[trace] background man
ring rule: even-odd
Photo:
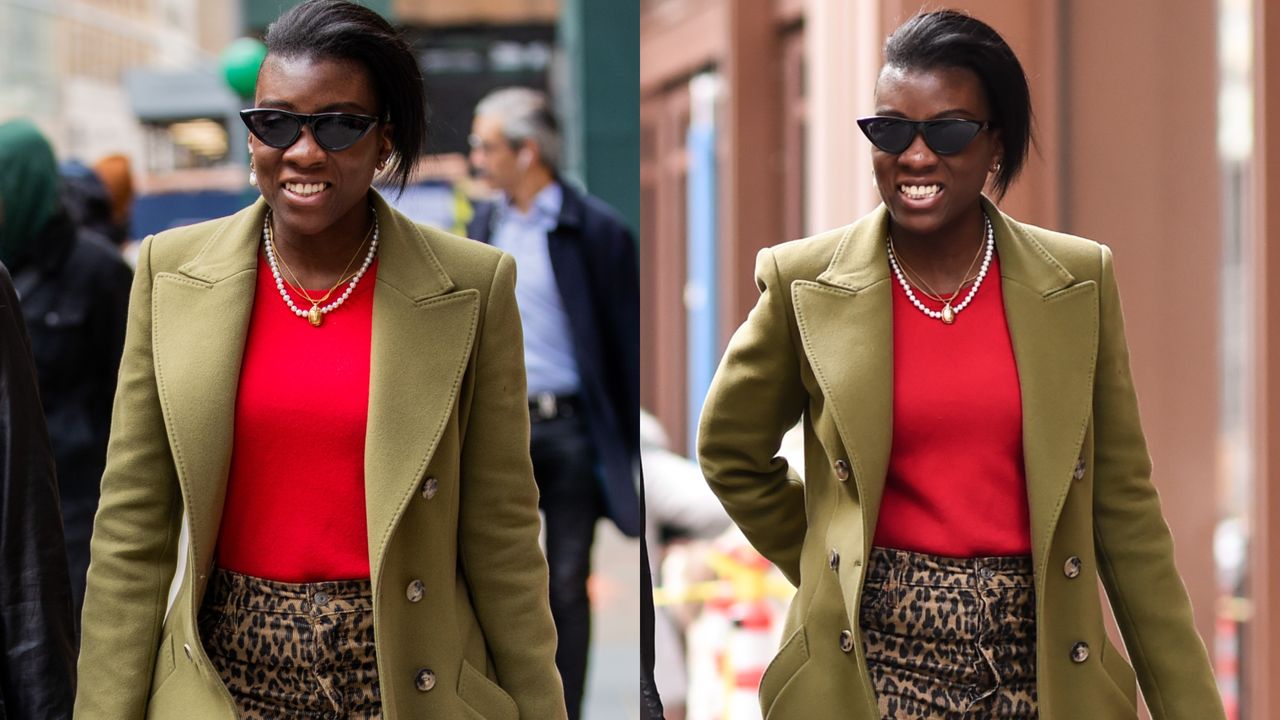
[[[586,589],[595,524],[600,514],[607,514],[625,535],[638,536],[642,527],[634,471],[638,456],[638,250],[633,236],[610,207],[564,182],[558,174],[562,138],[545,94],[524,87],[495,90],[477,105],[469,157],[477,174],[501,194],[495,203],[477,206],[468,234],[514,255],[518,266],[517,297],[522,317],[532,425],[531,453],[546,521],[552,611],[560,638],[556,661],[562,677],[571,720],[579,718],[588,651],[590,607]]]

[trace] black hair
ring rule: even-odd
[[[955,10],[943,10],[916,15],[898,27],[887,39],[884,49],[885,65],[906,70],[927,70],[943,68],[965,68],[975,73],[983,86],[991,111],[990,126],[1000,131],[1004,151],[1001,166],[992,184],[997,197],[1002,198],[1023,167],[1032,141],[1033,117],[1028,82],[1022,66],[1012,50],[995,29],[980,20]]]
[[[402,36],[391,24],[375,11],[346,0],[309,0],[290,9],[269,26],[265,40],[268,54],[289,57],[331,58],[358,62],[365,67],[380,105],[380,119],[392,123],[391,139],[394,151],[389,184],[401,193],[408,184],[418,161],[426,150],[426,100],[422,74],[413,52]]]

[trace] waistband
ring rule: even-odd
[[[873,547],[867,571],[867,582],[884,582],[891,579],[900,584],[933,587],[960,588],[980,585],[1011,588],[1034,587],[1034,565],[1030,555],[963,558],[952,558],[890,548]]]
[[[323,608],[347,610],[372,608],[373,594],[371,583],[368,579],[290,583],[246,575],[219,568],[215,570],[206,593],[205,604],[229,605],[252,610],[305,613]]]

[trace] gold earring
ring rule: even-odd
[[[252,159],[251,158],[249,172],[248,181],[250,185],[256,187],[258,183],[257,179],[256,170]]]

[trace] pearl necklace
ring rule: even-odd
[[[299,308],[288,291],[281,275],[277,256],[273,245],[271,225],[271,214],[269,210],[263,223],[263,239],[266,256],[278,291],[289,309],[298,317],[307,319],[313,327],[320,327],[324,316],[341,306],[351,295],[363,276],[372,264],[379,243],[379,232],[376,214],[373,219],[372,237],[368,251],[362,265],[351,279],[344,291],[337,299],[327,305],[322,306],[316,301],[308,311]]]
[[[994,231],[991,223],[984,213],[984,227],[986,239],[986,247],[982,264],[973,285],[963,301],[953,307],[950,300],[944,301],[944,308],[940,311],[931,310],[920,301],[907,281],[890,244],[888,250],[889,263],[898,281],[911,303],[928,317],[941,320],[945,325],[953,324],[959,312],[966,308],[972,301],[987,274],[994,251]]]

